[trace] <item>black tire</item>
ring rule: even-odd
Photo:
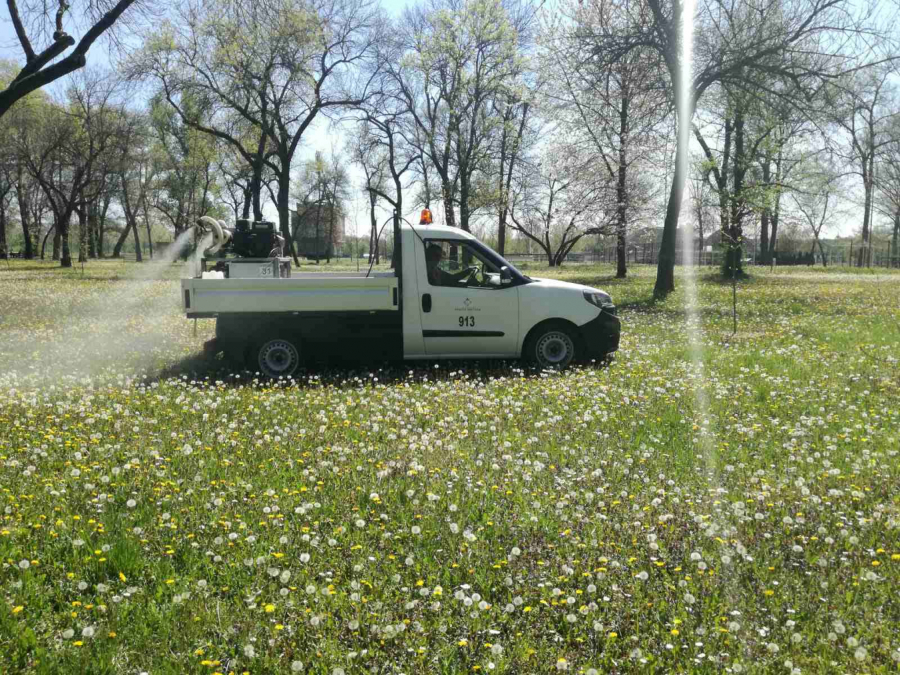
[[[530,333],[523,348],[523,358],[537,365],[543,369],[551,369],[564,370],[579,357],[579,339],[571,327],[561,322],[548,322],[537,327]]]
[[[289,377],[298,371],[301,361],[301,352],[297,340],[280,337],[264,338],[258,342],[256,348],[251,350],[257,368],[266,378],[277,379],[281,377]]]

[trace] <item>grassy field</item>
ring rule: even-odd
[[[191,323],[179,314],[177,281],[182,269],[104,262],[69,271],[19,260],[0,273],[0,673],[464,673],[898,673],[900,663],[900,275],[807,270],[756,271],[738,290],[739,331],[731,334],[731,288],[700,270],[699,325],[688,330],[682,291],[659,304],[648,303],[655,270],[635,269],[628,281],[615,281],[607,266],[567,266],[551,274],[611,291],[625,323],[621,349],[612,361],[555,373],[533,372],[516,363],[383,364],[304,373],[292,382],[273,385],[197,357],[212,322]]]

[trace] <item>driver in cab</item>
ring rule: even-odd
[[[460,283],[472,275],[472,268],[466,268],[456,273],[450,273],[440,268],[440,263],[444,257],[442,248],[439,245],[431,244],[427,246],[425,254],[427,276],[431,285],[440,286],[458,287]]]

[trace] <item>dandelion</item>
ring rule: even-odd
[[[859,661],[864,661],[867,657],[867,650],[861,646],[856,649],[854,653],[854,657]]]
[[[126,505],[129,508],[135,508],[137,503],[135,499],[131,499],[127,500]]]
[[[256,655],[255,648],[251,645],[246,645],[243,649],[244,655],[249,658],[254,658]]]
[[[297,673],[303,670],[303,663],[298,660],[296,660],[291,663],[291,671]]]
[[[561,657],[556,661],[556,667],[558,671],[567,671],[569,666],[567,660]]]
[[[83,628],[82,633],[82,637],[88,639],[92,638],[95,634],[95,627],[88,626]]]
[[[28,570],[31,565],[30,561],[26,559],[22,559],[18,564],[18,567],[23,570]]]
[[[65,629],[62,633],[62,638],[67,640],[72,638],[73,637],[74,637],[75,632],[73,629],[69,628],[70,629]]]

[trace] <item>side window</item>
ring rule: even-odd
[[[426,274],[430,285],[457,288],[496,288],[500,286],[500,272],[493,263],[482,256],[480,252],[465,242],[457,240],[425,240],[425,264]]]

